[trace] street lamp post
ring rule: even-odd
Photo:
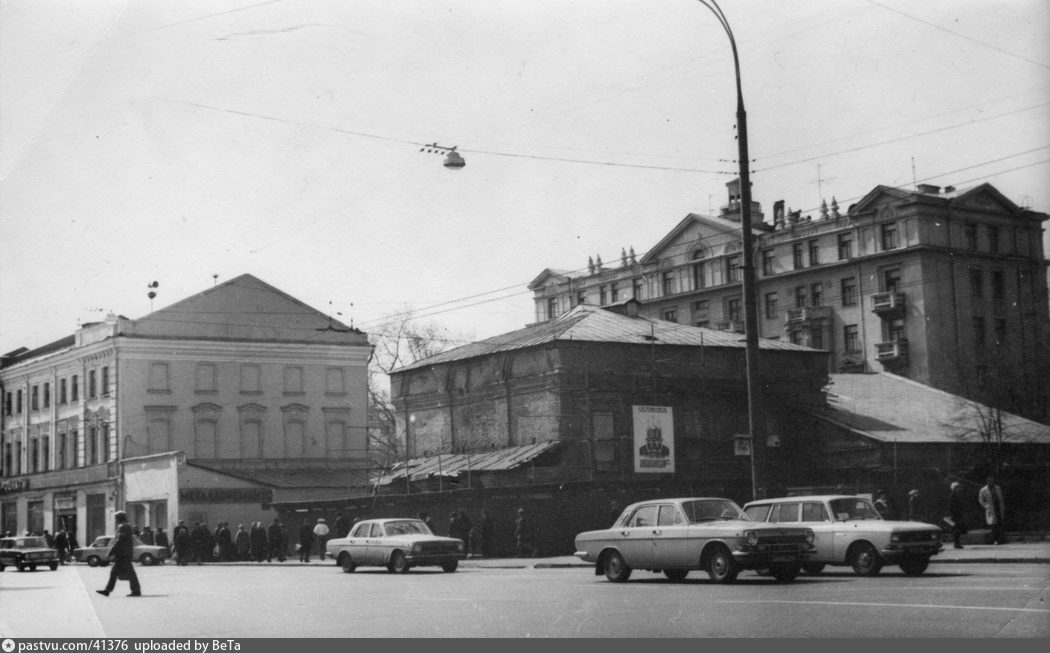
[[[745,333],[746,370],[749,432],[751,439],[751,453],[750,457],[752,489],[752,499],[759,498],[761,464],[765,449],[764,424],[758,406],[761,390],[758,361],[758,330],[756,285],[751,224],[751,191],[746,116],[742,90],[739,60],[734,36],[727,20],[716,0],[698,0],[716,16],[729,38],[734,62],[737,97],[737,126],[741,212],[742,263]]]

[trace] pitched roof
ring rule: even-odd
[[[547,344],[558,341],[569,341],[630,344],[745,348],[744,337],[740,334],[681,324],[639,316],[631,317],[613,312],[601,307],[583,304],[552,320],[469,344],[423,359],[394,371],[394,374],[413,369]],[[817,352],[810,348],[781,341],[760,339],[760,349],[769,350]]]
[[[474,473],[513,470],[533,460],[540,455],[557,447],[559,443],[556,439],[542,442],[479,452],[438,455],[413,459],[395,464],[391,469],[372,475],[372,485],[385,486],[410,474],[410,480],[422,480],[432,476],[440,476],[456,479],[469,473]]]
[[[976,443],[982,441],[978,431],[979,413],[989,411],[986,406],[891,373],[882,372],[873,374],[830,374],[827,406],[805,408],[807,412],[862,436],[885,442],[916,443]],[[1002,413],[1005,443],[1050,443],[1050,427],[1009,413]]]
[[[296,469],[230,469],[195,461],[188,461],[193,466],[235,478],[277,488],[328,488],[367,487],[369,482],[369,474],[367,470],[359,469],[306,468]]]

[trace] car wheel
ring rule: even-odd
[[[870,544],[866,543],[862,543],[856,546],[852,559],[851,565],[855,573],[860,576],[874,576],[878,574],[882,567],[882,561],[874,547]]]
[[[451,573],[456,571],[458,567],[458,560],[448,560],[450,561],[443,562],[441,566],[444,571],[448,573]]]
[[[404,554],[400,551],[395,551],[392,555],[389,567],[393,573],[403,574],[409,571],[410,566]]]
[[[826,563],[820,562],[807,562],[802,564],[802,569],[806,574],[811,575],[817,575],[821,573],[824,569],[826,567]]]
[[[16,566],[19,572],[24,572],[26,568],[26,565],[21,562],[16,562]]]
[[[900,562],[900,567],[905,574],[911,576],[921,575],[927,568],[929,564],[929,558],[922,557],[906,558]]]
[[[143,553],[140,559],[141,565],[150,566],[156,563],[154,556],[148,553]]]
[[[611,551],[605,557],[603,563],[603,570],[608,580],[612,582],[624,582],[630,577],[632,570],[625,562],[620,553],[616,551]]]
[[[690,570],[684,569],[667,569],[669,570],[664,570],[664,574],[669,580],[674,581],[683,581],[687,576]]]
[[[338,558],[338,564],[344,573],[351,573],[355,571],[356,565],[349,554],[343,551]]]
[[[0,572],[2,572],[5,570],[6,566],[7,565],[1,564],[0,565]]]
[[[794,581],[798,576],[801,570],[800,566],[796,564],[786,564],[784,565],[778,565],[771,568],[772,574],[777,582],[785,583]]]
[[[49,564],[49,566],[50,570],[55,571],[57,570],[59,566],[57,562],[54,562]]]
[[[91,567],[96,567],[100,566],[101,561],[99,557],[92,555],[87,558],[87,564]]]
[[[724,546],[718,546],[712,551],[707,560],[706,570],[711,580],[717,583],[726,583],[733,582],[736,578],[739,571],[734,562],[731,553]]]

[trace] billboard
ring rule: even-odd
[[[664,406],[633,406],[633,424],[635,459],[634,472],[639,473],[674,473],[674,432],[672,407]]]

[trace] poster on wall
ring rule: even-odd
[[[674,433],[672,408],[665,406],[633,406],[633,417],[634,446],[636,451],[634,471],[638,473],[674,473]]]

